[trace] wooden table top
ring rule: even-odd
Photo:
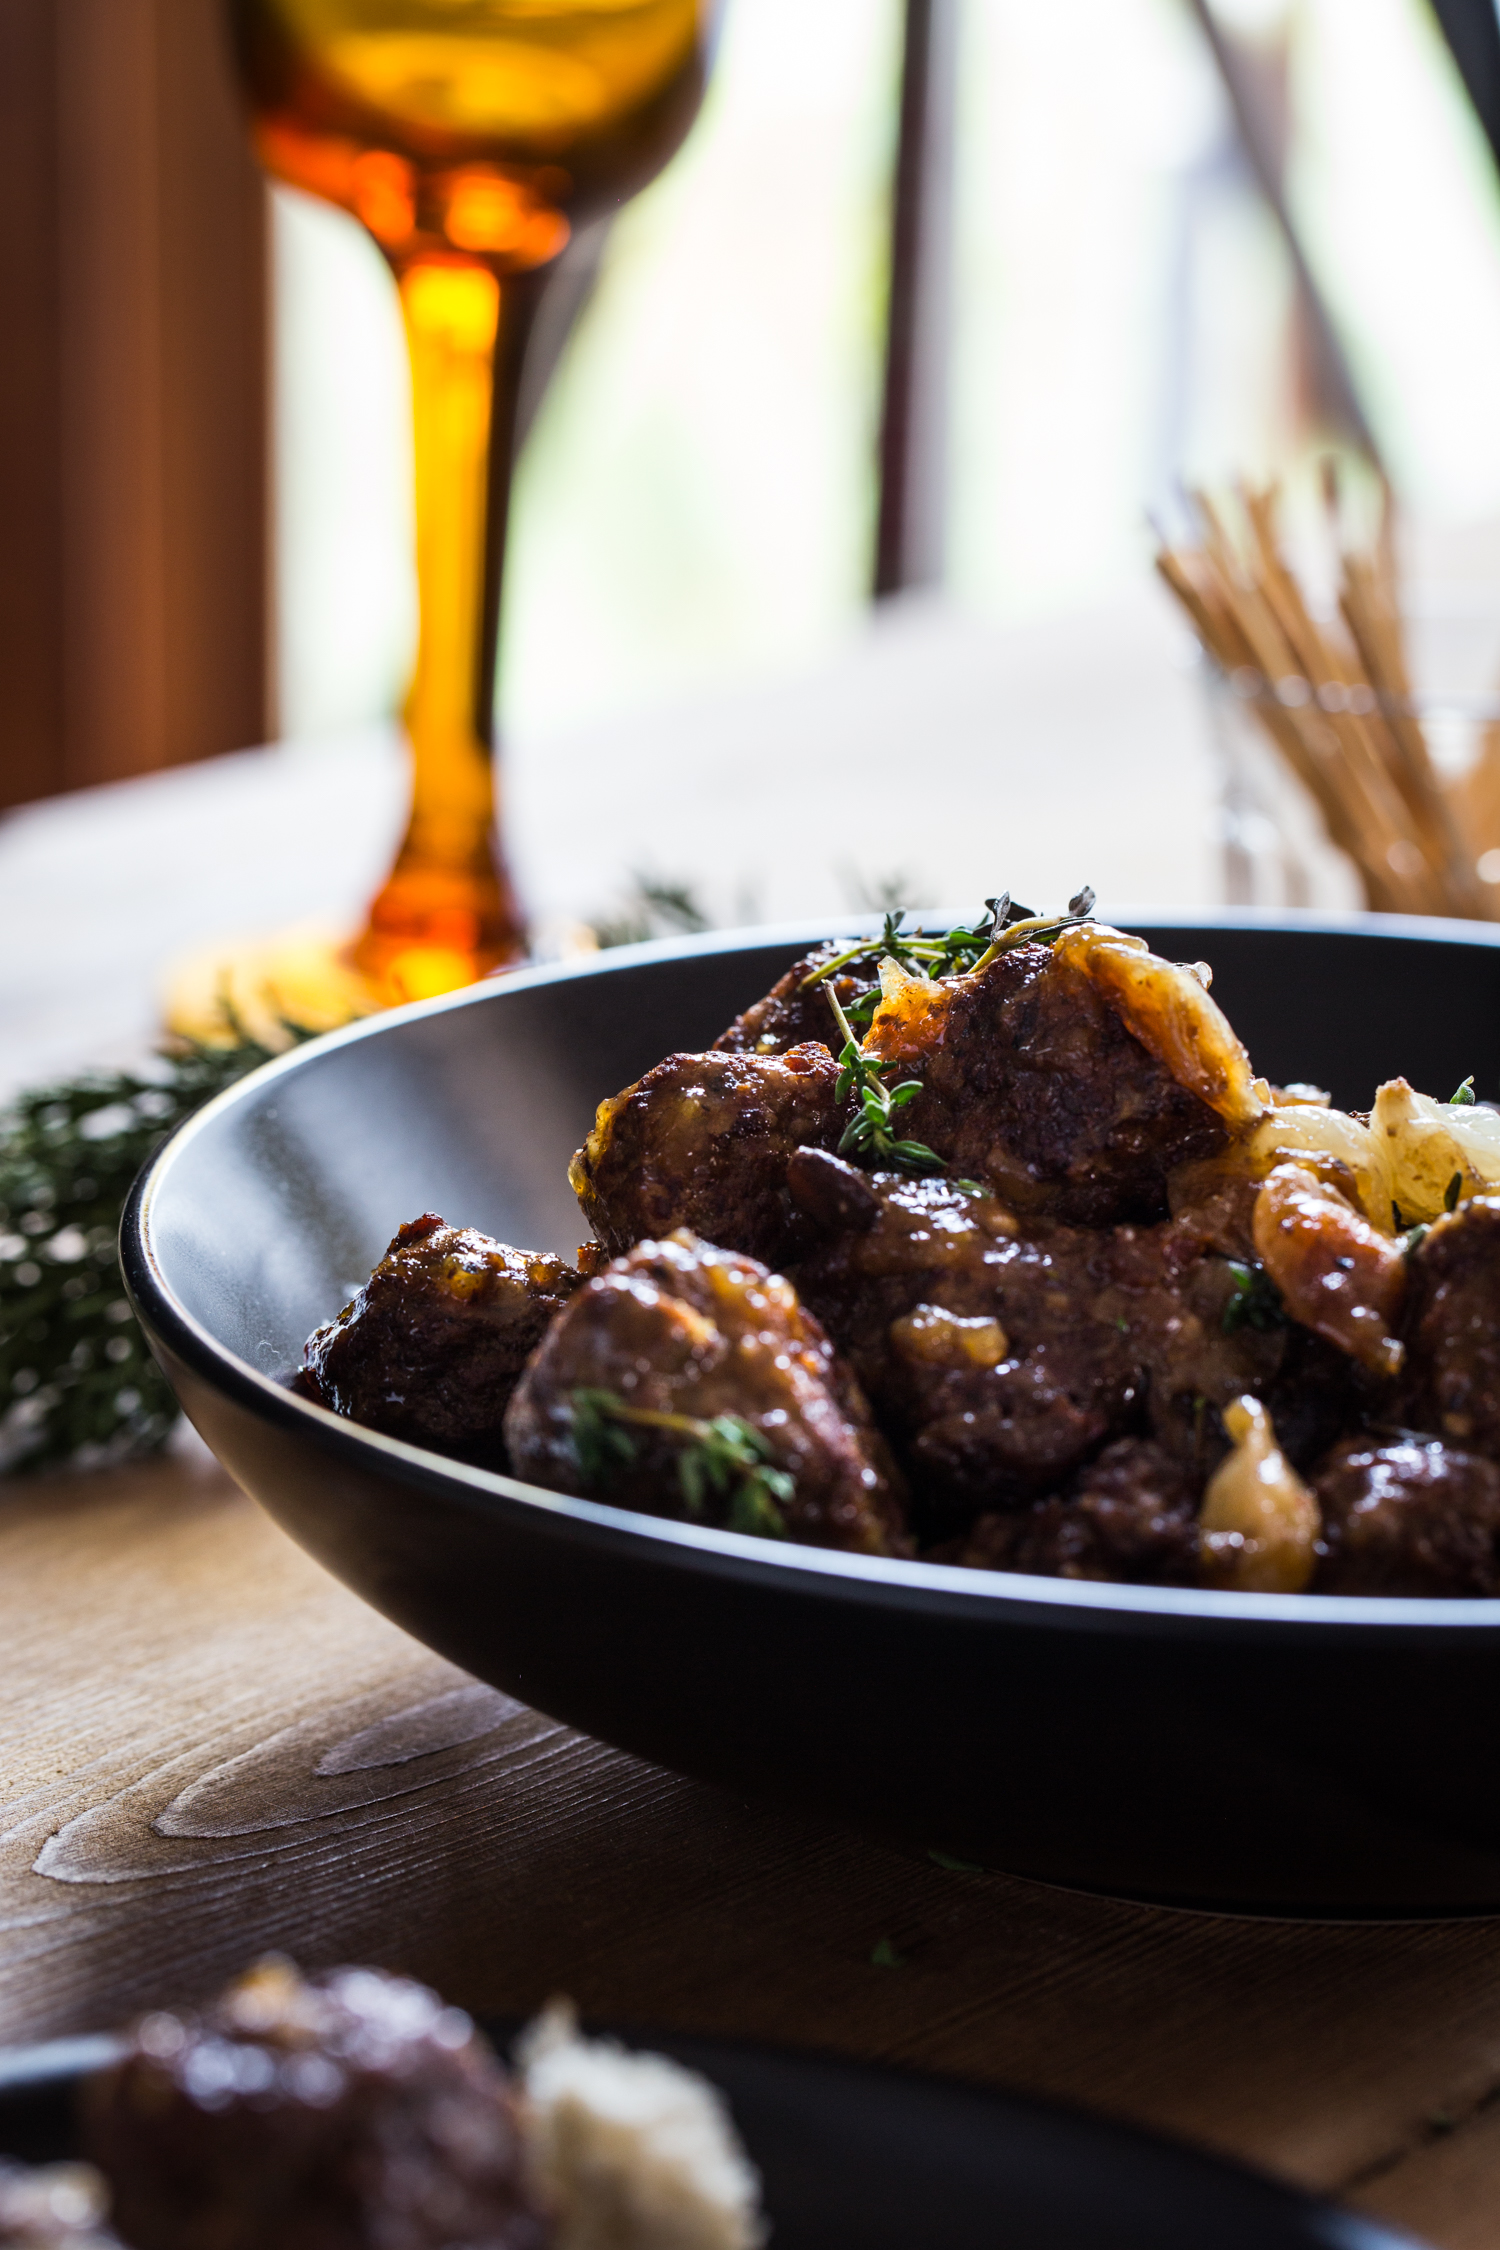
[[[1500,1921],[1338,1926],[1222,1918],[1109,1901],[994,1874],[960,1874],[813,1820],[769,1811],[639,1763],[480,1688],[364,1607],[297,1550],[199,1450],[142,1467],[0,1487],[0,2035],[19,2040],[108,2025],[141,2005],[203,1993],[262,1949],[283,1948],[308,1965],[366,1959],[421,1976],[470,2009],[517,2013],[568,1990],[588,2015],[884,2057],[1064,2098],[1210,2144],[1406,2224],[1449,2250],[1494,2245],[1500,2219]],[[882,1938],[904,1959],[893,1969],[871,1961]]]

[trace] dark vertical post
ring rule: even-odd
[[[905,0],[900,119],[893,202],[889,314],[879,450],[879,505],[873,591],[877,598],[941,580],[944,560],[951,255],[952,164],[958,0]]]
[[[0,297],[6,328],[0,359],[0,806],[262,741],[267,731],[268,568],[265,201],[233,92],[217,0],[0,0]]]
[[[1496,164],[1500,167],[1500,21],[1494,0],[1431,0],[1431,5],[1489,143]]]

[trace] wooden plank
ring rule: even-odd
[[[1491,2239],[1500,2174],[1500,1959],[1492,1923],[1339,1925],[1224,1919],[1072,1894],[998,1874],[964,1875],[813,1819],[755,1806],[631,1760],[481,1688],[367,1610],[301,1555],[210,1464],[177,1459],[111,1475],[6,1487],[0,1512],[0,2034],[12,2039],[98,2026],[165,1996],[201,1994],[261,1949],[282,1946],[309,1964],[364,1957],[423,1976],[469,2007],[517,2013],[568,1989],[589,2014],[886,2057],[1059,2096],[1184,2135],[1323,2188],[1346,2190],[1457,2250]],[[905,1958],[898,1970],[871,1963],[881,1937]]]

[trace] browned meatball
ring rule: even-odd
[[[935,1531],[995,1505],[1015,1505],[1048,1493],[1110,1438],[1144,1425],[1188,1469],[1207,1470],[1223,1447],[1217,1410],[1247,1390],[1259,1394],[1274,1380],[1286,1352],[1285,1331],[1235,1323],[1238,1284],[1227,1261],[1204,1253],[1199,1237],[1170,1223],[1152,1228],[1081,1229],[1016,1218],[993,1194],[940,1179],[858,1174],[833,1157],[807,1152],[788,1168],[791,1193],[825,1238],[793,1271],[799,1288],[844,1352],[902,1452]]]
[[[600,1105],[594,1129],[572,1162],[569,1177],[591,1227],[611,1256],[682,1227],[722,1247],[780,1264],[796,1249],[795,1215],[786,1192],[786,1165],[793,1151],[804,1145],[832,1146],[840,1136],[843,1111],[836,1094],[838,1069],[828,1048],[804,1043],[780,1057],[727,1053],[670,1056],[630,1088]]]
[[[117,2238],[105,2224],[109,2193],[101,2176],[93,2167],[69,2162],[34,2168],[0,2158],[0,2250],[121,2250]]]
[[[1189,1584],[1197,1582],[1199,1545],[1197,1521],[1200,1487],[1181,1465],[1152,1441],[1128,1438],[1114,1443],[1080,1473],[1069,1497],[1052,1497],[1026,1510],[983,1515],[954,1559],[970,1567],[1122,1583]]]
[[[1402,1395],[1401,1420],[1500,1460],[1500,1197],[1476,1196],[1433,1225],[1410,1257],[1405,1330],[1408,1356],[1407,1378]]]
[[[680,1231],[664,1241],[643,1243],[582,1288],[529,1364],[507,1416],[506,1435],[515,1472],[546,1486],[637,1510],[868,1553],[904,1553],[900,1482],[859,1390],[790,1283],[752,1259],[714,1247]],[[734,1417],[734,1427],[711,1430],[718,1417]]]
[[[1314,1591],[1367,1595],[1478,1597],[1500,1594],[1500,1469],[1490,1460],[1436,1440],[1400,1436],[1387,1442],[1352,1437],[1335,1448],[1313,1481],[1323,1520]]]
[[[781,1054],[805,1042],[823,1044],[836,1051],[842,1044],[827,995],[830,986],[845,1009],[875,987],[875,962],[868,955],[848,969],[807,990],[805,979],[849,948],[844,941],[831,941],[814,949],[793,965],[764,998],[742,1013],[714,1043],[715,1050],[761,1054]]]
[[[87,2090],[86,2131],[92,2152],[113,2183],[118,2226],[135,2250],[446,2250],[539,2250],[548,2232],[525,2183],[515,2104],[508,2079],[467,2018],[418,1984],[365,1969],[338,1970],[303,1981],[289,1963],[268,1961],[241,1979],[202,2015],[155,2013],[136,2025],[124,2060]]]
[[[942,1155],[954,1172],[989,1181],[1013,1209],[1096,1226],[1123,1219],[1153,1220],[1167,1216],[1166,1174],[1177,1164],[1221,1149],[1229,1136],[1219,1115],[1135,1036],[1107,991],[1088,974],[1044,944],[1021,944],[976,973],[913,990],[906,1024],[898,1008],[877,1017],[867,1047],[922,1081],[924,1090],[901,1114],[902,1131]]]
[[[515,1250],[472,1229],[454,1229],[430,1212],[402,1226],[368,1282],[338,1317],[315,1331],[304,1349],[303,1387],[322,1404],[377,1430],[480,1462],[503,1463],[502,1420],[520,1371],[550,1322],[580,1283],[581,1274],[558,1257]]]

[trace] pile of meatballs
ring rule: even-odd
[[[1335,1157],[1284,1156],[1266,1124],[1327,1097],[1258,1080],[1198,966],[1173,965],[1107,926],[1086,922],[1000,946],[965,973],[934,978],[829,944],[799,961],[705,1053],[672,1055],[603,1105],[570,1174],[593,1237],[572,1265],[424,1215],[402,1227],[364,1289],[308,1342],[299,1387],[323,1406],[391,1435],[555,1489],[630,1509],[856,1552],[1085,1579],[1359,1594],[1486,1596],[1500,1592],[1500,1197],[1470,1191],[1423,1229],[1375,1225]],[[862,1064],[919,1089],[899,1111],[900,1142],[849,1138],[858,1098],[830,994],[862,1025]],[[685,1452],[711,1431],[730,1435],[729,1465],[690,1475]],[[747,1477],[765,1506],[746,1517]]]

